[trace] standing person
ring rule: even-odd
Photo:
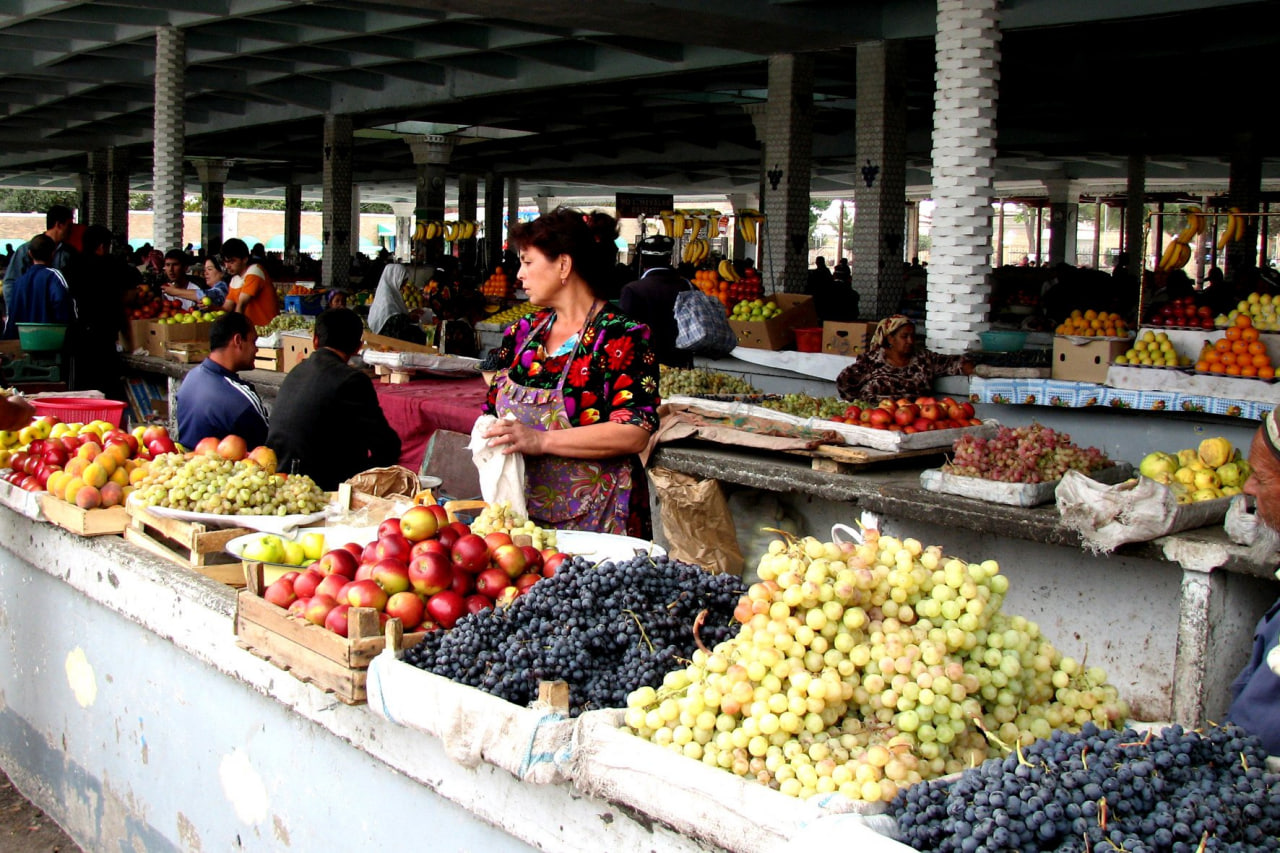
[[[917,353],[915,347],[915,326],[906,316],[898,314],[881,320],[875,329],[866,354],[859,357],[839,374],[836,381],[838,394],[843,400],[859,400],[871,402],[885,398],[914,397],[930,394],[934,380],[940,376],[957,374],[972,375],[974,364],[963,356],[944,356],[925,350]]]
[[[546,307],[514,323],[493,358],[503,365],[490,387],[485,411],[499,419],[484,432],[492,447],[524,454],[529,517],[555,527],[649,537],[651,532],[646,479],[638,458],[658,424],[658,361],[650,345],[648,328],[609,308],[596,288],[607,287],[613,272],[617,225],[609,215],[560,208],[512,229],[512,242],[519,247],[519,278],[532,303]]]
[[[229,288],[224,279],[224,272],[214,264],[213,279],[211,283],[207,263],[201,265],[199,278],[187,274],[187,269],[191,262],[190,257],[181,249],[172,249],[165,254],[163,270],[165,278],[161,285],[162,291],[167,295],[204,308],[221,307],[225,300]]]
[[[54,259],[48,264],[58,271],[65,271],[69,265],[73,249],[65,243],[73,225],[74,216],[70,208],[62,205],[52,205],[46,215],[46,231],[43,233],[55,243]],[[28,252],[31,240],[22,244],[15,250],[5,271],[2,286],[5,306],[10,305],[12,289],[17,279],[29,269],[32,262]]]
[[[1280,599],[1266,613],[1257,625],[1250,659],[1230,688],[1232,700],[1225,719],[1257,736],[1270,754],[1280,756],[1280,675],[1273,668],[1280,653],[1275,652],[1280,639]],[[1280,414],[1273,408],[1253,437],[1249,458],[1254,471],[1242,490],[1255,498],[1259,535],[1252,552],[1261,560],[1274,561],[1277,545],[1280,541]]]
[[[116,343],[126,325],[125,294],[140,283],[141,275],[122,258],[110,252],[113,236],[108,228],[96,224],[87,228],[82,238],[82,250],[73,261],[67,275],[71,293],[76,307],[76,318],[69,333],[68,347],[71,359],[70,385],[72,390],[98,389],[111,400],[128,400]]]
[[[674,241],[671,237],[658,235],[646,238],[638,247],[640,278],[623,286],[618,304],[623,314],[649,327],[651,346],[660,364],[674,367],[687,368],[692,366],[693,360],[691,353],[677,349],[675,343],[678,329],[674,314],[674,308],[677,295],[692,288],[691,284],[675,272],[670,265]]]
[[[364,330],[360,318],[348,308],[329,309],[317,316],[313,337],[314,352],[288,374],[280,387],[266,443],[277,452],[280,471],[309,475],[320,487],[330,491],[352,476],[370,468],[395,464],[400,457],[401,441],[382,413],[373,384],[367,374],[348,365],[348,361],[360,349]]]
[[[237,372],[253,368],[257,349],[257,331],[244,314],[229,312],[215,320],[210,330],[210,355],[185,377],[177,393],[176,415],[179,441],[188,448],[193,448],[200,440],[211,436],[221,439],[229,435],[239,435],[251,449],[267,442],[268,420],[266,408],[252,384],[239,378]]]
[[[849,283],[837,280],[826,266],[824,257],[820,256],[816,258],[816,266],[809,273],[805,292],[813,298],[815,310],[820,320],[836,322],[852,322],[857,320],[859,298]]]
[[[265,326],[280,312],[274,285],[266,272],[260,264],[250,262],[250,253],[244,241],[237,238],[231,238],[222,244],[222,254],[227,271],[232,275],[227,297],[223,305],[225,311],[244,313],[255,326]]]
[[[847,259],[842,256],[833,269],[832,276],[835,281],[847,285],[852,283],[851,269]]]
[[[53,265],[56,246],[52,238],[41,233],[27,243],[27,251],[32,265],[14,283],[7,305],[8,309],[3,339],[18,339],[17,323],[43,323],[69,325],[74,317],[74,306],[66,278]]]

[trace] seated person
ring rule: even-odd
[[[878,322],[866,354],[860,356],[840,373],[837,379],[837,392],[842,399],[873,402],[886,398],[916,397],[930,394],[935,380],[939,376],[960,374],[971,375],[975,366],[964,356],[943,356],[927,350],[916,353],[914,324],[904,315],[894,315]]]
[[[74,305],[67,281],[59,270],[52,266],[56,247],[54,240],[43,233],[32,238],[27,247],[32,265],[13,284],[3,335],[4,339],[18,339],[17,323],[40,323],[70,325],[74,315]]]
[[[354,475],[367,469],[394,464],[400,459],[401,440],[385,419],[370,377],[346,364],[361,347],[364,325],[350,308],[324,310],[316,319],[313,337],[315,351],[287,375],[279,390],[266,443],[277,452],[279,471],[309,475],[322,489],[331,490]]]
[[[179,441],[190,450],[205,437],[223,438],[229,435],[238,435],[252,448],[266,443],[268,427],[267,410],[252,384],[240,379],[236,372],[252,368],[255,363],[257,332],[244,314],[231,312],[215,319],[210,332],[210,355],[185,377],[177,393],[176,411]]]

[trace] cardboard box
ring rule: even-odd
[[[793,330],[798,327],[814,327],[820,325],[811,297],[803,294],[779,293],[768,296],[783,310],[780,315],[765,321],[749,322],[730,320],[730,326],[737,336],[739,346],[772,350],[781,350],[794,344]]]
[[[866,352],[875,324],[858,322],[848,323],[833,322],[827,321],[823,325],[822,353],[853,357]]]
[[[22,355],[20,341],[14,339],[0,341],[0,355],[4,355],[12,357],[17,357]]]
[[[150,319],[131,319],[123,333],[126,351],[130,353],[140,348],[149,350],[149,328],[154,321]]]
[[[150,355],[161,358],[167,358],[169,351],[174,343],[188,343],[192,342],[208,344],[212,322],[172,323],[163,324],[150,320],[147,349]]]
[[[1055,336],[1054,341],[1052,372],[1052,379],[1100,384],[1105,383],[1108,369],[1115,358],[1127,351],[1131,344],[1126,340],[1099,340],[1078,344],[1064,336]]]
[[[312,339],[310,335],[305,336],[285,334],[282,338],[282,370],[287,373],[311,355],[313,351]]]

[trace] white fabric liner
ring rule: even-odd
[[[365,363],[394,368],[406,368],[422,371],[447,378],[460,377],[479,376],[479,359],[469,357],[413,352],[383,352],[367,349],[361,351]]]
[[[279,516],[257,515],[230,515],[188,511],[157,506],[141,507],[157,516],[202,523],[215,528],[227,528],[244,527],[262,532],[291,537],[297,532],[298,528],[324,520],[330,512],[327,508],[314,513]]]
[[[1101,484],[1075,471],[1068,471],[1057,487],[1056,498],[1062,525],[1081,534],[1087,548],[1099,552],[1110,552],[1121,544],[1147,541],[1176,532],[1222,522],[1232,499],[1224,498],[1179,505],[1172,490],[1144,476],[1115,485]]]
[[[920,472],[921,487],[928,491],[961,496],[996,503],[1027,508],[1054,502],[1056,489],[1061,480],[1057,480],[1035,484],[1010,483],[952,474],[938,469],[930,469]],[[1133,471],[1132,466],[1125,462],[1119,462],[1114,466],[1085,475],[1096,482],[1114,484],[1129,478]]]

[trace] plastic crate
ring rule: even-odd
[[[68,326],[61,324],[30,323],[17,323],[20,344],[23,351],[30,352],[56,351],[63,347]]]
[[[284,297],[284,304],[286,312],[304,315],[318,315],[323,309],[323,298],[321,294],[309,295],[291,294]]]
[[[68,423],[88,423],[95,420],[108,421],[119,428],[126,403],[109,399],[66,397],[54,397],[38,398],[30,400],[37,415],[49,415]]]

